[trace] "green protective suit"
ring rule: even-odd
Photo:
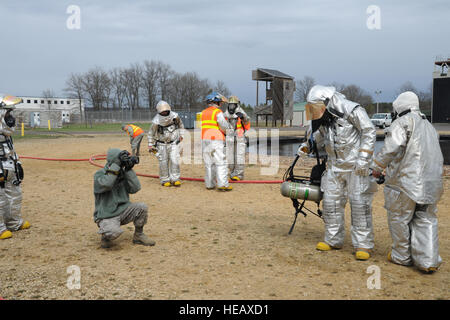
[[[95,204],[94,219],[96,222],[101,219],[106,219],[115,217],[121,214],[131,203],[129,200],[129,194],[133,194],[137,192],[142,188],[134,170],[123,171],[120,166],[120,161],[118,157],[121,150],[119,149],[109,149],[107,155],[107,163],[104,168],[97,171],[94,175],[94,188]],[[119,172],[117,175],[107,171]]]

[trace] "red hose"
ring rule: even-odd
[[[21,158],[26,159],[40,160],[51,161],[88,161],[92,165],[102,168],[104,167],[94,162],[96,160],[105,160],[107,155],[94,155],[87,159],[72,159],[50,158],[45,158],[33,157],[21,156]],[[229,181],[232,183],[255,184],[279,184],[283,182],[282,180],[241,180],[239,181]],[[191,181],[204,182],[204,179],[198,178],[184,177],[180,177],[181,180],[187,181]],[[136,175],[144,177],[155,178],[159,178],[159,175],[152,175],[148,174],[136,173]]]
[[[284,182],[280,180],[241,180],[239,181],[230,181],[230,183],[235,183],[254,184],[278,184]],[[94,160],[102,160],[106,159],[106,155],[94,155],[89,159],[89,163],[90,163],[95,166],[103,168],[103,166],[95,163]],[[182,180],[187,181],[191,181],[204,182],[204,179],[200,178],[182,177],[179,178]],[[153,175],[138,173],[136,173],[136,175],[146,177],[155,178],[159,178],[159,176],[157,175]]]
[[[44,158],[34,157],[20,156],[20,158],[27,159],[39,160],[52,161],[89,161],[89,159],[69,159],[51,158]]]

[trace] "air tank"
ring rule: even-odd
[[[300,183],[302,182],[296,182],[286,181],[281,184],[280,190],[281,188],[281,194],[286,197],[293,199],[297,199],[308,200],[313,201],[318,203],[323,199],[323,194],[320,189],[320,186],[314,185],[306,182]]]

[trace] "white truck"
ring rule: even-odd
[[[372,116],[371,120],[374,125],[375,126],[383,129],[391,125],[392,121],[392,118],[390,113],[377,113]]]

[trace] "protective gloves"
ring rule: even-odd
[[[243,113],[239,112],[236,113],[236,115],[242,120],[240,121],[244,121],[244,117]]]
[[[309,146],[307,142],[303,142],[305,143],[302,143],[299,147],[297,151],[297,155],[302,156],[302,155],[306,155],[310,153]]]
[[[355,174],[361,176],[369,176],[370,172],[369,167],[369,161],[366,159],[362,158],[358,158],[355,165]]]

